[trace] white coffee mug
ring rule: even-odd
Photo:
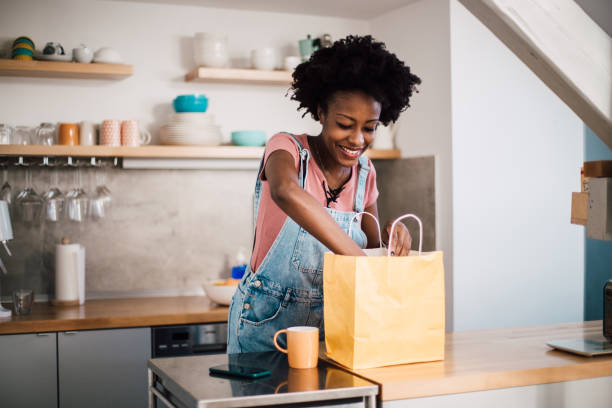
[[[147,130],[139,128],[138,121],[134,120],[126,120],[121,123],[121,146],[139,146],[145,144],[149,144],[151,141],[151,134]]]
[[[89,146],[96,145],[96,132],[95,125],[90,121],[82,121],[79,125],[79,144],[82,145]]]

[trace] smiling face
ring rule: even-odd
[[[326,156],[325,165],[329,164],[328,168],[337,167],[351,167],[357,163],[360,156],[374,140],[374,134],[381,112],[381,104],[370,96],[360,91],[338,91],[331,96],[326,112],[322,108],[318,108],[318,114],[323,127],[320,138],[321,145],[326,149]]]

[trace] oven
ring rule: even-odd
[[[157,326],[151,328],[151,354],[152,358],[182,356],[202,354],[222,353],[226,351],[227,345],[227,322],[220,323],[210,323],[183,325]]]

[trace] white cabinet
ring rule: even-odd
[[[0,407],[23,408],[37,407],[42,408],[57,408],[57,371],[56,348],[56,333],[42,333],[38,334],[27,334],[5,335],[0,336]]]
[[[118,329],[11,335],[0,335],[0,407],[37,407],[62,408],[85,407],[91,408],[102,407],[147,407],[147,362],[151,355],[150,334],[150,327],[142,328]]]

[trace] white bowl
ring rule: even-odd
[[[262,48],[262,49],[251,50],[251,66],[256,69],[263,70],[275,70],[277,63],[277,56],[275,50],[272,48]]]
[[[208,113],[192,112],[182,112],[180,113],[173,113],[169,115],[169,122],[182,123],[214,123],[214,116]]]
[[[230,305],[233,296],[237,288],[237,285],[218,285],[214,283],[218,283],[225,282],[225,280],[215,280],[204,283],[203,287],[206,294],[213,302],[222,305]]]
[[[119,53],[114,49],[110,47],[102,47],[95,52],[94,57],[94,62],[101,63],[123,63]]]

